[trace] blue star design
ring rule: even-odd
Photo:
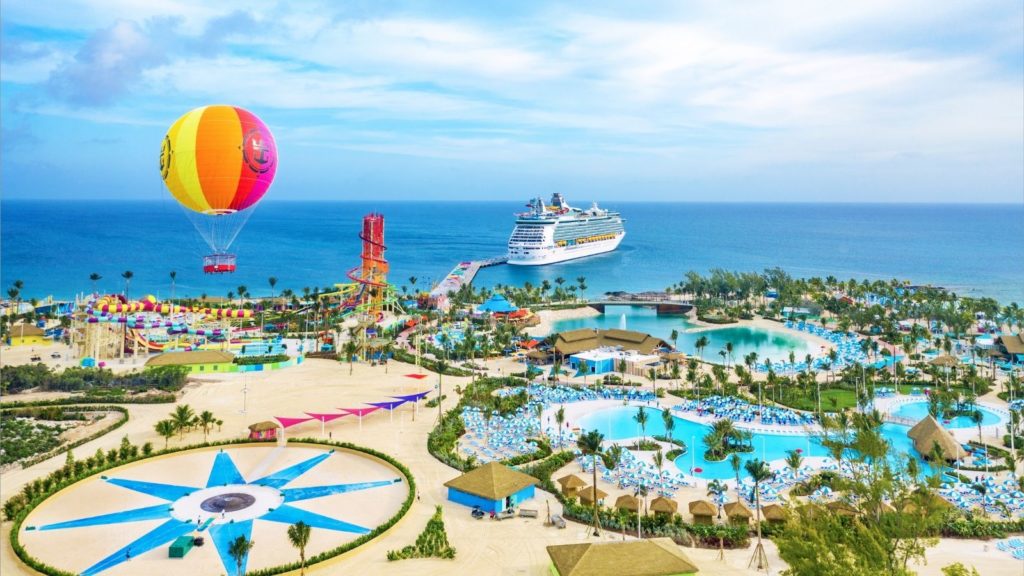
[[[330,457],[334,450],[313,457],[253,481],[246,481],[229,455],[222,450],[216,454],[205,488],[149,482],[127,479],[102,477],[107,483],[165,500],[161,504],[40,526],[40,531],[76,528],[163,519],[165,522],[83,571],[82,576],[93,576],[193,532],[208,530],[228,576],[237,576],[237,565],[228,552],[230,544],[240,536],[250,540],[254,520],[293,524],[301,521],[311,527],[358,534],[368,534],[368,528],[298,508],[289,503],[386,486],[401,482],[400,477],[391,480],[292,488],[284,487]],[[239,492],[256,491],[276,497],[276,505],[255,516],[250,512],[244,514],[245,518],[237,521],[227,516],[230,512],[201,513],[195,520],[174,517],[175,503],[184,506],[186,499],[196,503],[229,493],[233,489]]]

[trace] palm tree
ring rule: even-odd
[[[734,348],[733,344],[730,340],[730,342],[726,342],[725,346],[725,350],[727,357],[726,361],[727,363],[727,370],[731,362],[732,355]]]
[[[173,303],[174,297],[176,277],[177,273],[173,269],[169,274],[171,281],[170,295],[170,299]]]
[[[715,479],[710,482],[707,487],[707,496],[715,502],[718,508],[718,518],[721,518],[722,507],[721,500],[721,496],[726,493],[727,489],[726,485],[719,480]]]
[[[555,414],[555,418],[558,428],[558,432],[559,444],[561,443],[561,439],[562,435],[561,429],[562,425],[565,421],[565,410],[564,405],[559,407]]]
[[[667,437],[671,443],[672,437],[675,425],[675,420],[669,410],[662,410],[662,417]]]
[[[271,289],[271,299],[273,299],[275,295],[275,287],[279,280],[275,277],[272,276],[268,278],[268,283]]]
[[[165,439],[165,450],[168,448],[168,439],[175,434],[176,430],[175,423],[170,420],[159,420],[154,427],[156,432]]]
[[[305,550],[310,538],[311,531],[311,527],[301,521],[289,527],[287,531],[288,538],[293,547],[299,549],[300,559],[300,576],[304,573],[306,563],[305,554]]]
[[[577,441],[577,445],[584,456],[590,456],[592,460],[592,470],[593,476],[592,481],[593,497],[593,522],[594,536],[599,537],[600,535],[599,518],[597,492],[597,460],[601,453],[601,449],[604,437],[598,430],[592,430],[581,435]]]
[[[796,450],[789,450],[785,461],[788,467],[793,471],[794,475],[797,473],[802,464],[803,458],[800,452]],[[916,459],[911,458],[914,462],[916,467]],[[916,477],[915,473],[912,477]]]
[[[353,371],[353,360],[358,348],[355,342],[351,339],[344,343],[343,349],[349,363],[350,368],[349,375],[352,375]]]
[[[677,349],[677,343],[679,335],[678,331],[675,329],[673,329],[670,334],[670,339],[673,343],[673,347]]]
[[[754,481],[755,502],[757,535],[757,545],[748,567],[749,568],[756,560],[757,570],[763,570],[767,569],[767,559],[762,542],[761,525],[760,484],[772,478],[774,474],[766,463],[759,459],[753,459],[746,462],[745,469]]]
[[[654,392],[657,397],[657,371],[653,368],[649,368],[647,374],[647,378],[651,381]]]
[[[207,440],[208,434],[210,429],[217,421],[212,412],[207,410],[200,413],[197,422],[202,429],[204,434],[204,444]]]
[[[132,271],[126,270],[120,275],[125,281],[125,298],[127,299],[129,294],[129,290],[130,282],[134,275]]]
[[[96,283],[103,278],[101,275],[95,272],[94,272],[89,275],[89,279],[92,283],[92,292],[96,294]]]
[[[186,429],[190,427],[195,423],[196,417],[194,412],[188,404],[177,405],[171,415],[171,421],[175,427],[175,429],[179,434],[181,440]]]
[[[241,535],[230,543],[228,550],[229,554],[235,561],[237,570],[236,573],[239,576],[244,576],[243,567],[246,561],[248,555],[254,545],[253,540],[247,540],[244,535]]]
[[[703,362],[703,351],[709,343],[709,339],[705,336],[701,335],[694,344],[700,358],[700,361]]]
[[[741,458],[738,453],[733,452],[729,459],[730,464],[735,474],[736,482],[737,497],[739,497],[740,483],[740,471],[742,467],[743,463]]]
[[[664,490],[662,475],[662,470],[664,466],[664,457],[662,451],[658,449],[655,453],[653,457],[653,462],[655,466],[658,471],[659,483],[659,490]]]
[[[642,438],[641,443],[645,438],[645,428],[648,421],[648,416],[644,407],[640,406],[637,411],[633,418],[636,423],[640,426],[642,434]]]

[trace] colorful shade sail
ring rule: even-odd
[[[303,418],[281,417],[275,417],[281,424],[283,428],[288,428],[295,425],[312,420],[314,418],[308,417]]]
[[[322,422],[326,422],[331,421],[338,418],[344,417],[350,415],[347,413],[332,413],[328,414],[322,413],[312,413],[306,412],[306,414],[317,420]]]
[[[233,213],[251,207],[261,199],[273,181],[277,166],[277,148],[271,132],[257,116],[239,107],[223,105],[199,107],[180,117],[169,129],[163,141],[160,158],[161,175],[169,191],[184,207],[199,213],[213,215]]]
[[[395,400],[397,401],[376,402],[368,403],[370,405],[389,410],[393,410],[399,406],[407,402],[404,400]]]
[[[380,409],[379,405],[368,408],[342,408],[340,409],[348,413],[356,416],[361,417],[376,411]]]
[[[408,395],[401,395],[393,396],[393,398],[401,399],[401,400],[409,402],[414,402],[422,399],[426,397],[429,393],[429,391],[425,391],[419,393]]]

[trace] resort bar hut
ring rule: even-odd
[[[693,517],[693,524],[714,524],[714,518],[717,514],[718,510],[715,504],[707,500],[697,500],[689,503],[688,508],[690,513]]]
[[[271,421],[263,421],[249,425],[249,440],[273,440],[277,438],[277,434],[278,424]]]
[[[577,497],[579,490],[587,485],[585,481],[573,474],[569,474],[557,480],[561,487],[562,494],[567,497]]]
[[[938,444],[945,461],[954,461],[964,458],[966,453],[958,441],[930,415],[929,415],[909,430],[908,435],[914,442],[915,449],[924,457],[930,457],[934,446]]]
[[[595,492],[597,502],[600,503],[606,498],[608,494],[600,489],[595,487],[589,487],[589,486],[578,491],[578,496],[582,504],[593,505],[595,498]]]
[[[614,507],[620,510],[625,510],[635,512],[639,511],[640,505],[640,500],[636,497],[628,493],[617,498]]]
[[[762,517],[770,524],[780,524],[784,523],[788,516],[788,514],[785,507],[778,503],[774,503],[762,507]]]
[[[742,501],[739,501],[726,503],[723,508],[729,520],[730,525],[745,526],[749,525],[750,521],[753,516],[753,510]]]
[[[448,489],[448,500],[471,507],[479,506],[485,512],[498,512],[515,507],[519,503],[534,497],[537,479],[496,462],[490,462],[451,480],[444,484]]]
[[[691,575],[698,572],[698,568],[670,538],[651,538],[638,540],[615,542],[589,542],[548,546],[547,550],[552,562],[550,571],[553,576],[672,576]]]
[[[657,515],[658,514],[672,515],[676,513],[678,509],[678,503],[674,500],[661,496],[659,496],[651,501],[648,508]]]

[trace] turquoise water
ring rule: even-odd
[[[202,275],[200,260],[208,251],[181,210],[158,182],[151,192],[138,192],[141,201],[26,201],[3,199],[0,214],[0,272],[5,290],[16,278],[24,281],[23,295],[68,297],[91,288],[90,273],[103,275],[96,288],[109,291],[124,289],[121,272],[132,269],[131,294],[168,294],[170,269],[177,270],[177,296],[222,295],[244,284],[255,295],[269,294],[268,276],[277,277],[276,291],[342,283],[346,271],[358,263],[360,218],[371,210],[385,213],[387,254],[394,283],[412,287],[408,279],[415,275],[418,289],[444,277],[460,261],[503,255],[517,213],[532,192],[515,201],[477,202],[262,202],[233,245],[238,257],[238,272],[221,276]],[[482,286],[538,284],[545,280],[586,278],[588,297],[612,290],[660,290],[683,279],[686,270],[705,272],[714,267],[754,272],[778,265],[796,276],[837,276],[887,280],[895,278],[946,286],[961,295],[994,297],[1003,303],[1024,302],[1024,267],[1011,264],[1020,260],[1020,242],[994,242],[978,231],[999,230],[1002,238],[1024,238],[1024,205],[646,203],[607,201],[601,204],[622,211],[628,233],[616,252],[550,266],[530,267],[499,266],[483,270],[476,279]],[[581,192],[567,199],[583,206],[590,200]],[[287,189],[274,189],[268,197],[288,199]],[[487,195],[487,183],[482,183],[481,198]]]
[[[928,415],[928,406],[927,402],[914,402],[901,405],[893,414],[894,416],[919,420]],[[977,426],[971,418],[967,416],[959,416],[950,420],[942,420],[943,426],[947,428],[968,428]],[[1001,416],[980,406],[979,409],[983,415],[982,425],[998,425],[1002,420]]]
[[[701,439],[711,430],[709,426],[675,416],[673,436],[685,442],[691,449],[675,461],[676,468],[685,473],[690,473],[691,465],[703,470],[698,476],[705,479],[730,479],[736,476],[728,461],[710,462],[702,458],[706,448]],[[753,441],[754,452],[740,455],[743,461],[755,458],[771,461],[785,458],[788,451],[800,449],[804,456],[827,456],[826,451],[814,437],[800,434],[765,434],[754,432]],[[586,415],[578,424],[583,431],[595,429],[604,434],[606,440],[619,440],[641,436],[640,428],[633,419],[638,409],[629,405],[596,411]],[[911,440],[905,435],[910,428],[898,424],[886,423],[881,426],[881,432],[896,454],[915,454]],[[648,421],[645,432],[647,436],[665,434],[665,428],[659,410],[648,408]],[[692,450],[694,441],[698,447]],[[747,476],[741,469],[741,477]]]
[[[723,358],[719,353],[729,341],[733,344],[732,363],[742,362],[743,357],[751,352],[756,352],[761,363],[766,359],[778,361],[788,360],[789,352],[793,351],[798,361],[803,359],[807,353],[816,356],[820,354],[820,348],[808,340],[781,330],[771,330],[747,327],[726,327],[695,332],[685,332],[695,327],[685,317],[668,315],[657,315],[653,309],[636,306],[608,306],[603,315],[586,318],[564,320],[553,323],[554,332],[583,328],[618,328],[641,331],[658,336],[671,343],[670,337],[672,330],[678,331],[677,349],[688,354],[697,355],[694,345],[701,336],[707,337],[710,343],[703,351],[704,360],[723,363]]]

